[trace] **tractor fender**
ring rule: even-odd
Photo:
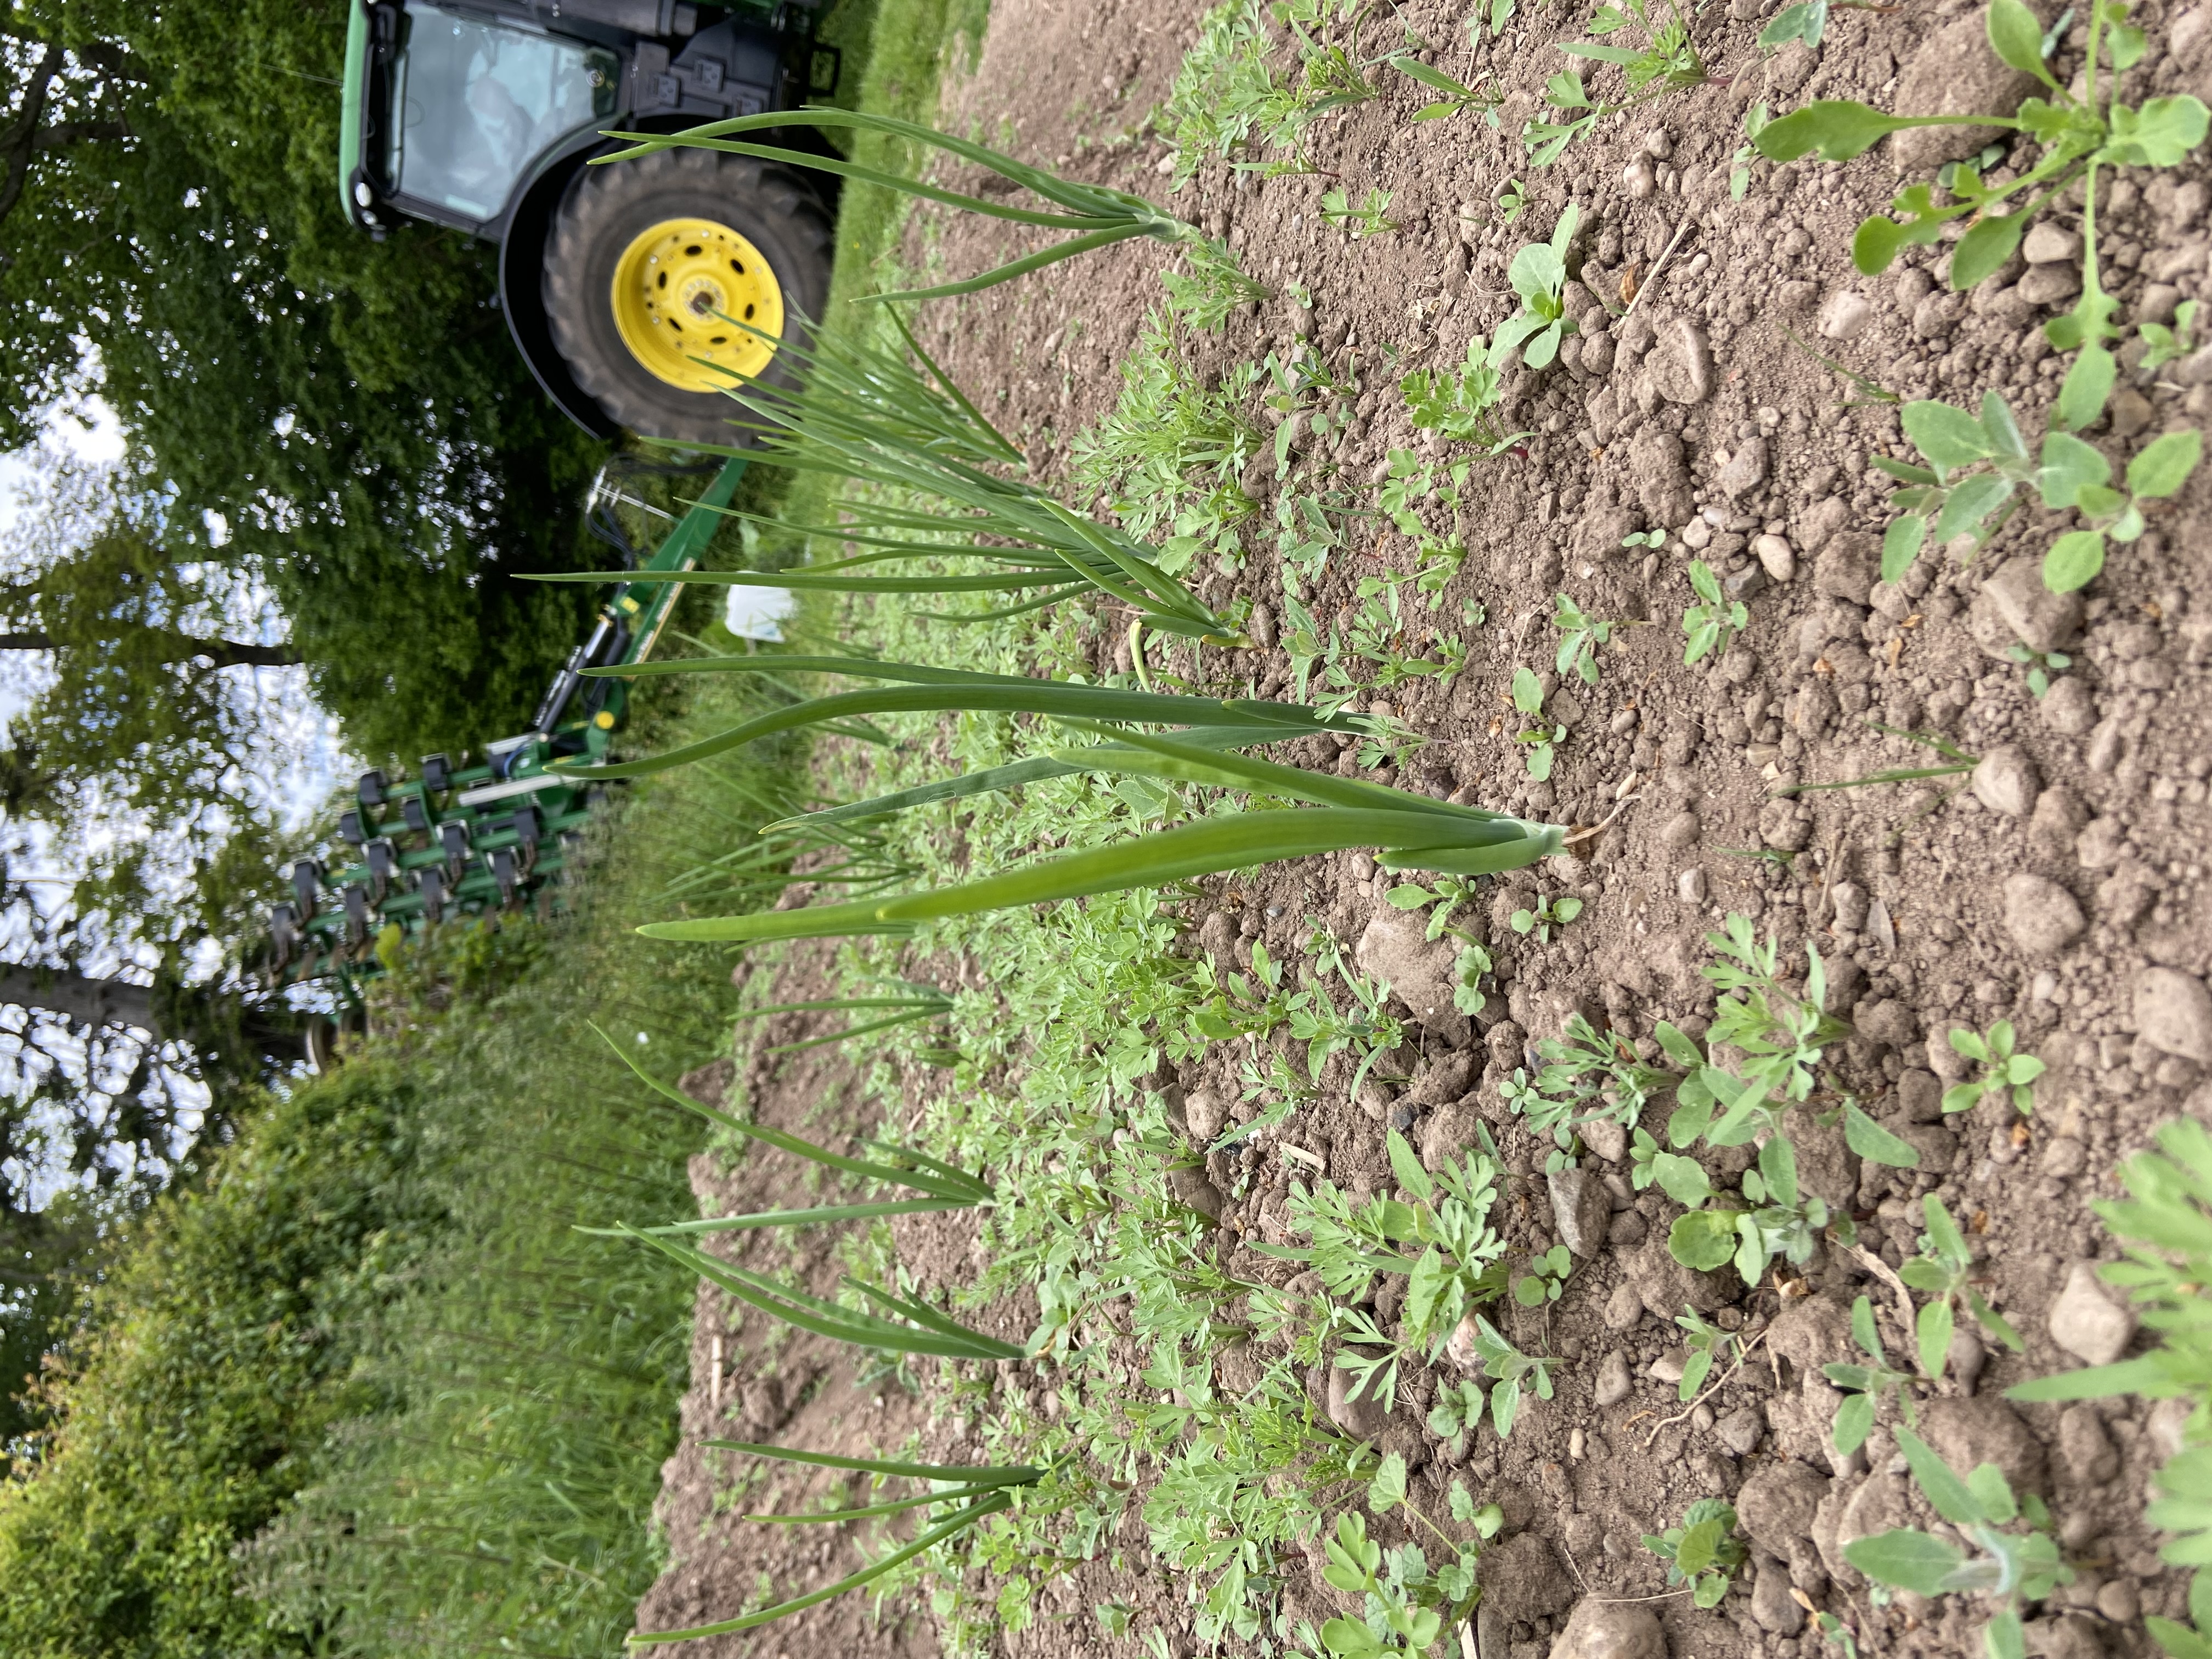
[[[542,275],[547,244],[563,198],[592,156],[621,149],[625,144],[586,130],[548,151],[512,199],[501,236],[498,265],[498,298],[515,345],[541,389],[566,416],[594,437],[611,441],[622,430],[576,383],[555,344],[544,307]],[[677,131],[698,124],[698,117],[674,112],[611,118],[609,124],[633,131]],[[793,127],[758,136],[790,149],[835,155],[818,129]],[[838,180],[834,175],[817,175],[817,190],[834,213]]]

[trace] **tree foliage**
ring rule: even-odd
[[[495,302],[493,252],[453,234],[413,225],[375,244],[343,222],[334,179],[345,9],[339,0],[184,0],[155,8],[121,0],[21,0],[0,19],[0,53],[12,94],[0,146],[0,447],[21,444],[90,360],[132,443],[131,466],[166,501],[160,551],[177,563],[213,560],[264,581],[289,625],[289,642],[362,753],[405,757],[506,734],[582,625],[589,595],[519,580],[521,572],[575,566],[577,500],[603,447],[571,428],[533,387]]]

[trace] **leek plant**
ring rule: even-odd
[[[1268,742],[1328,732],[1368,732],[1373,723],[1358,715],[1329,717],[1303,705],[1175,695],[865,659],[774,655],[676,659],[586,672],[638,678],[672,674],[817,672],[893,682],[883,689],[839,693],[801,702],[754,718],[710,738],[657,757],[602,765],[563,767],[598,780],[642,777],[708,758],[779,733],[871,714],[966,710],[1107,721],[1145,722],[1233,728],[1240,743]]]
[[[764,1054],[785,1054],[830,1044],[943,1015],[952,1008],[952,1000],[934,988],[906,984],[903,995],[820,999],[787,1002],[744,1011],[736,1017],[740,1021],[766,1018],[780,1013],[800,1012],[876,1012],[879,1017],[833,1032],[793,1042],[770,1046],[760,1051]]]
[[[632,142],[632,148],[593,159],[593,165],[611,164],[676,147],[696,147],[747,155],[880,185],[894,191],[1012,222],[1078,233],[1048,248],[1006,263],[975,277],[926,289],[874,296],[878,300],[918,300],[954,296],[980,291],[1084,253],[1142,236],[1173,246],[1206,241],[1200,231],[1139,196],[1063,179],[977,143],[893,117],[835,108],[812,108],[739,117],[665,135],[611,131],[603,136]],[[856,162],[731,136],[797,127],[870,131],[940,150],[988,169],[1063,210],[1055,212],[1019,208],[950,190]]]
[[[765,913],[647,924],[639,931],[647,937],[697,942],[737,942],[909,932],[928,921],[1140,888],[1354,848],[1374,847],[1382,866],[1471,876],[1522,867],[1561,849],[1565,831],[1355,779],[1339,778],[1161,737],[1121,732],[1114,744],[1058,750],[1051,758],[1079,771],[1133,775],[1310,803],[1308,806],[1224,812],[1116,845],[1036,863],[1021,869],[939,890]],[[1077,729],[1099,728],[1075,720]]]
[[[975,1207],[994,1202],[994,1191],[981,1177],[910,1148],[869,1139],[861,1143],[897,1162],[875,1163],[848,1157],[781,1130],[750,1122],[697,1100],[655,1078],[608,1038],[634,1074],[667,1100],[733,1133],[842,1172],[919,1193],[918,1198],[807,1208],[640,1228],[628,1224],[578,1231],[639,1240],[717,1285],[746,1304],[811,1334],[878,1351],[992,1361],[1022,1358],[1024,1349],[962,1327],[916,1298],[901,1297],[851,1279],[844,1281],[864,1298],[895,1316],[889,1319],[821,1298],[722,1261],[683,1241],[701,1232],[811,1224]]]
[[[731,516],[870,550],[853,556],[793,570],[624,572],[624,580],[888,595],[1017,594],[1011,606],[948,618],[985,621],[1042,609],[1081,592],[1097,589],[1133,608],[1146,628],[1231,647],[1249,642],[1157,563],[1154,550],[1121,529],[1072,512],[1046,489],[1003,471],[1024,464],[1023,452],[996,430],[895,316],[904,348],[891,350],[837,337],[778,343],[778,356],[792,360],[799,383],[796,389],[732,373],[731,396],[746,416],[732,422],[750,447],[706,447],[762,464],[852,480],[902,502],[936,500],[943,507],[850,501],[848,524],[789,526],[723,508]],[[997,568],[968,574],[885,574],[883,566],[956,556],[979,558]],[[567,572],[533,578],[557,581],[607,582],[606,572]]]
[[[927,1526],[913,1540],[836,1583],[757,1611],[704,1626],[676,1631],[638,1633],[627,1638],[631,1648],[705,1638],[757,1628],[867,1584],[969,1527],[1012,1507],[1012,1491],[1037,1484],[1050,1469],[1022,1466],[940,1466],[842,1456],[744,1442],[714,1439],[701,1442],[703,1446],[783,1462],[863,1472],[879,1480],[900,1478],[928,1481],[933,1489],[920,1496],[826,1511],[792,1515],[748,1515],[746,1520],[780,1525],[839,1524],[922,1509],[953,1506],[951,1514]]]

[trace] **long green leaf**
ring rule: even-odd
[[[635,1634],[627,1638],[628,1645],[634,1647],[703,1638],[758,1627],[868,1583],[979,1521],[1012,1507],[1012,1499],[999,1492],[920,1535],[915,1540],[838,1583],[759,1612],[706,1626],[680,1631]]]
[[[687,1236],[720,1231],[756,1230],[781,1225],[800,1225],[975,1207],[973,1200],[931,1198],[753,1213],[639,1228],[576,1227],[574,1231],[600,1237],[656,1236]]]
[[[712,1438],[698,1442],[702,1448],[740,1452],[773,1461],[863,1472],[884,1477],[902,1477],[977,1486],[1002,1486],[1032,1483],[1048,1472],[1044,1468],[1026,1466],[939,1466],[817,1452],[760,1443]]]
[[[868,297],[882,303],[955,297],[988,289],[1055,264],[1150,233],[1144,225],[1131,225],[1073,237],[1054,246],[1006,263],[975,276],[921,289],[897,290]]]
[[[1049,860],[1012,872],[930,892],[757,915],[648,924],[638,931],[647,937],[696,942],[738,942],[841,935],[890,922],[920,921],[1142,887],[1360,846],[1402,851],[1410,867],[1447,867],[1425,861],[1433,854],[1451,858],[1452,867],[1470,874],[1522,867],[1559,849],[1565,830],[1508,820],[1464,823],[1436,813],[1323,807],[1246,812],[1167,830],[1134,842]]]
[[[952,1184],[941,1177],[921,1176],[913,1171],[844,1157],[790,1133],[745,1121],[691,1097],[647,1072],[604,1030],[594,1024],[592,1028],[639,1079],[669,1101],[740,1135],[823,1165],[895,1185],[905,1186],[938,1198],[968,1199],[979,1189],[988,1195],[990,1190],[974,1176],[963,1176],[962,1184]]]
[[[786,1514],[766,1513],[744,1515],[742,1518],[749,1522],[786,1526],[842,1523],[977,1498],[1003,1488],[986,1486],[962,1487],[860,1507],[815,1513]]]

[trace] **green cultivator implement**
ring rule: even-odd
[[[720,522],[747,463],[741,457],[722,463],[696,501],[649,555],[640,559],[602,505],[618,495],[606,474],[594,490],[593,527],[637,563],[636,575],[617,583],[592,632],[557,672],[524,733],[489,744],[479,759],[427,756],[412,779],[370,769],[358,779],[356,807],[342,815],[336,836],[345,855],[300,860],[289,871],[294,899],[270,915],[271,978],[282,984],[329,981],[343,1006],[358,1006],[360,981],[382,971],[380,942],[411,936],[449,916],[487,914],[544,903],[565,872],[600,785],[553,764],[565,758],[605,763],[628,711],[629,682],[590,672],[640,666],[652,656],[680,587],[657,577],[692,569]]]

